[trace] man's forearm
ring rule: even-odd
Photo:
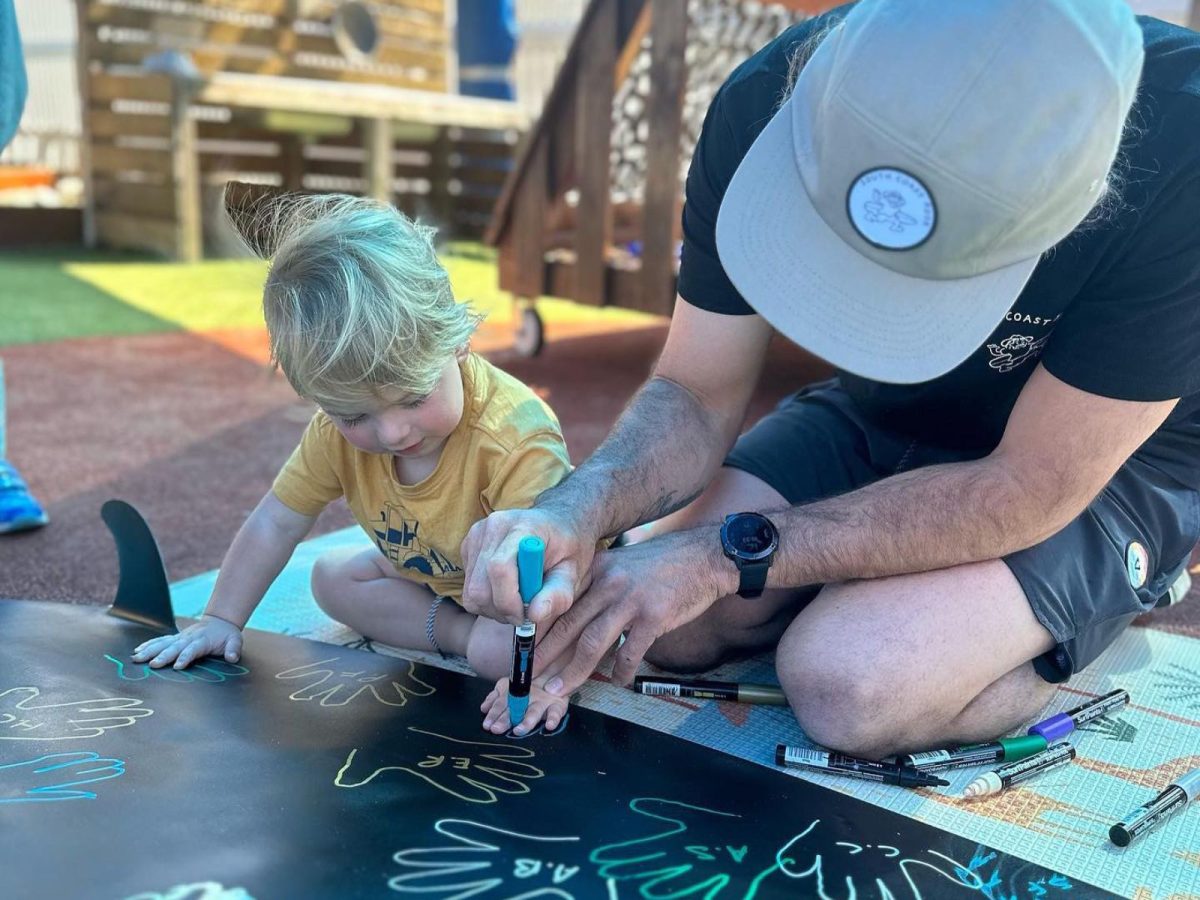
[[[853,492],[810,504],[768,514],[780,529],[781,543],[768,583],[775,586],[797,586],[927,571],[1000,557],[1040,542],[1067,524],[1083,507],[1077,498],[1066,497],[1045,486],[1016,480],[1004,467],[987,459],[924,468],[890,477]]]
[[[710,481],[730,447],[740,422],[731,422],[708,408],[684,386],[657,376],[648,381],[630,403],[608,437],[592,456],[561,484],[539,496],[537,506],[558,509],[593,528],[597,537],[611,536],[633,526],[665,516],[692,501]]]

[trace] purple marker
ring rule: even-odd
[[[1117,711],[1130,702],[1130,695],[1126,689],[1118,689],[1067,711],[1050,717],[1029,728],[1026,734],[1041,736],[1048,742],[1055,742],[1064,738],[1077,728],[1093,720]]]

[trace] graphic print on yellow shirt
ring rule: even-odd
[[[403,509],[389,504],[376,520],[369,522],[377,547],[393,564],[397,570],[412,570],[430,577],[441,577],[461,575],[463,570],[433,548],[427,547],[419,538],[420,523],[405,518]]]
[[[529,507],[540,493],[558,483],[571,469],[558,421],[547,405],[524,384],[471,353],[461,363],[464,388],[464,418],[447,439],[433,473],[417,484],[405,485],[397,481],[392,455],[365,453],[345,441],[325,412],[318,412],[310,422],[298,447],[277,476],[272,489],[280,500],[301,515],[314,516],[335,499],[343,495],[357,522],[403,577],[428,585],[433,592],[460,600],[463,586],[461,544],[471,526],[496,509]]]

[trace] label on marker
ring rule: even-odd
[[[939,750],[912,754],[908,754],[907,759],[908,763],[915,767],[920,768],[949,760],[952,754],[947,750]]]
[[[645,681],[641,683],[641,691],[644,695],[657,696],[668,696],[681,697],[681,686],[677,684]]]
[[[830,768],[830,754],[825,752],[793,747],[788,747],[782,756],[785,762],[796,764],[826,768]]]

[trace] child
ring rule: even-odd
[[[332,552],[318,559],[312,574],[313,594],[323,611],[368,637],[394,646],[460,654],[483,676],[499,679],[511,666],[512,626],[469,614],[457,605],[463,589],[460,546],[471,525],[497,508],[526,507],[571,470],[567,452],[555,415],[528,387],[467,350],[479,317],[454,299],[446,272],[435,257],[431,233],[383,203],[341,195],[271,200],[267,230],[275,254],[264,289],[264,309],[273,357],[299,395],[319,405],[300,443],[230,546],[203,617],[178,634],[149,640],[135,650],[133,660],[181,669],[207,654],[239,659],[244,624],[325,505],[343,495],[374,548]]]

